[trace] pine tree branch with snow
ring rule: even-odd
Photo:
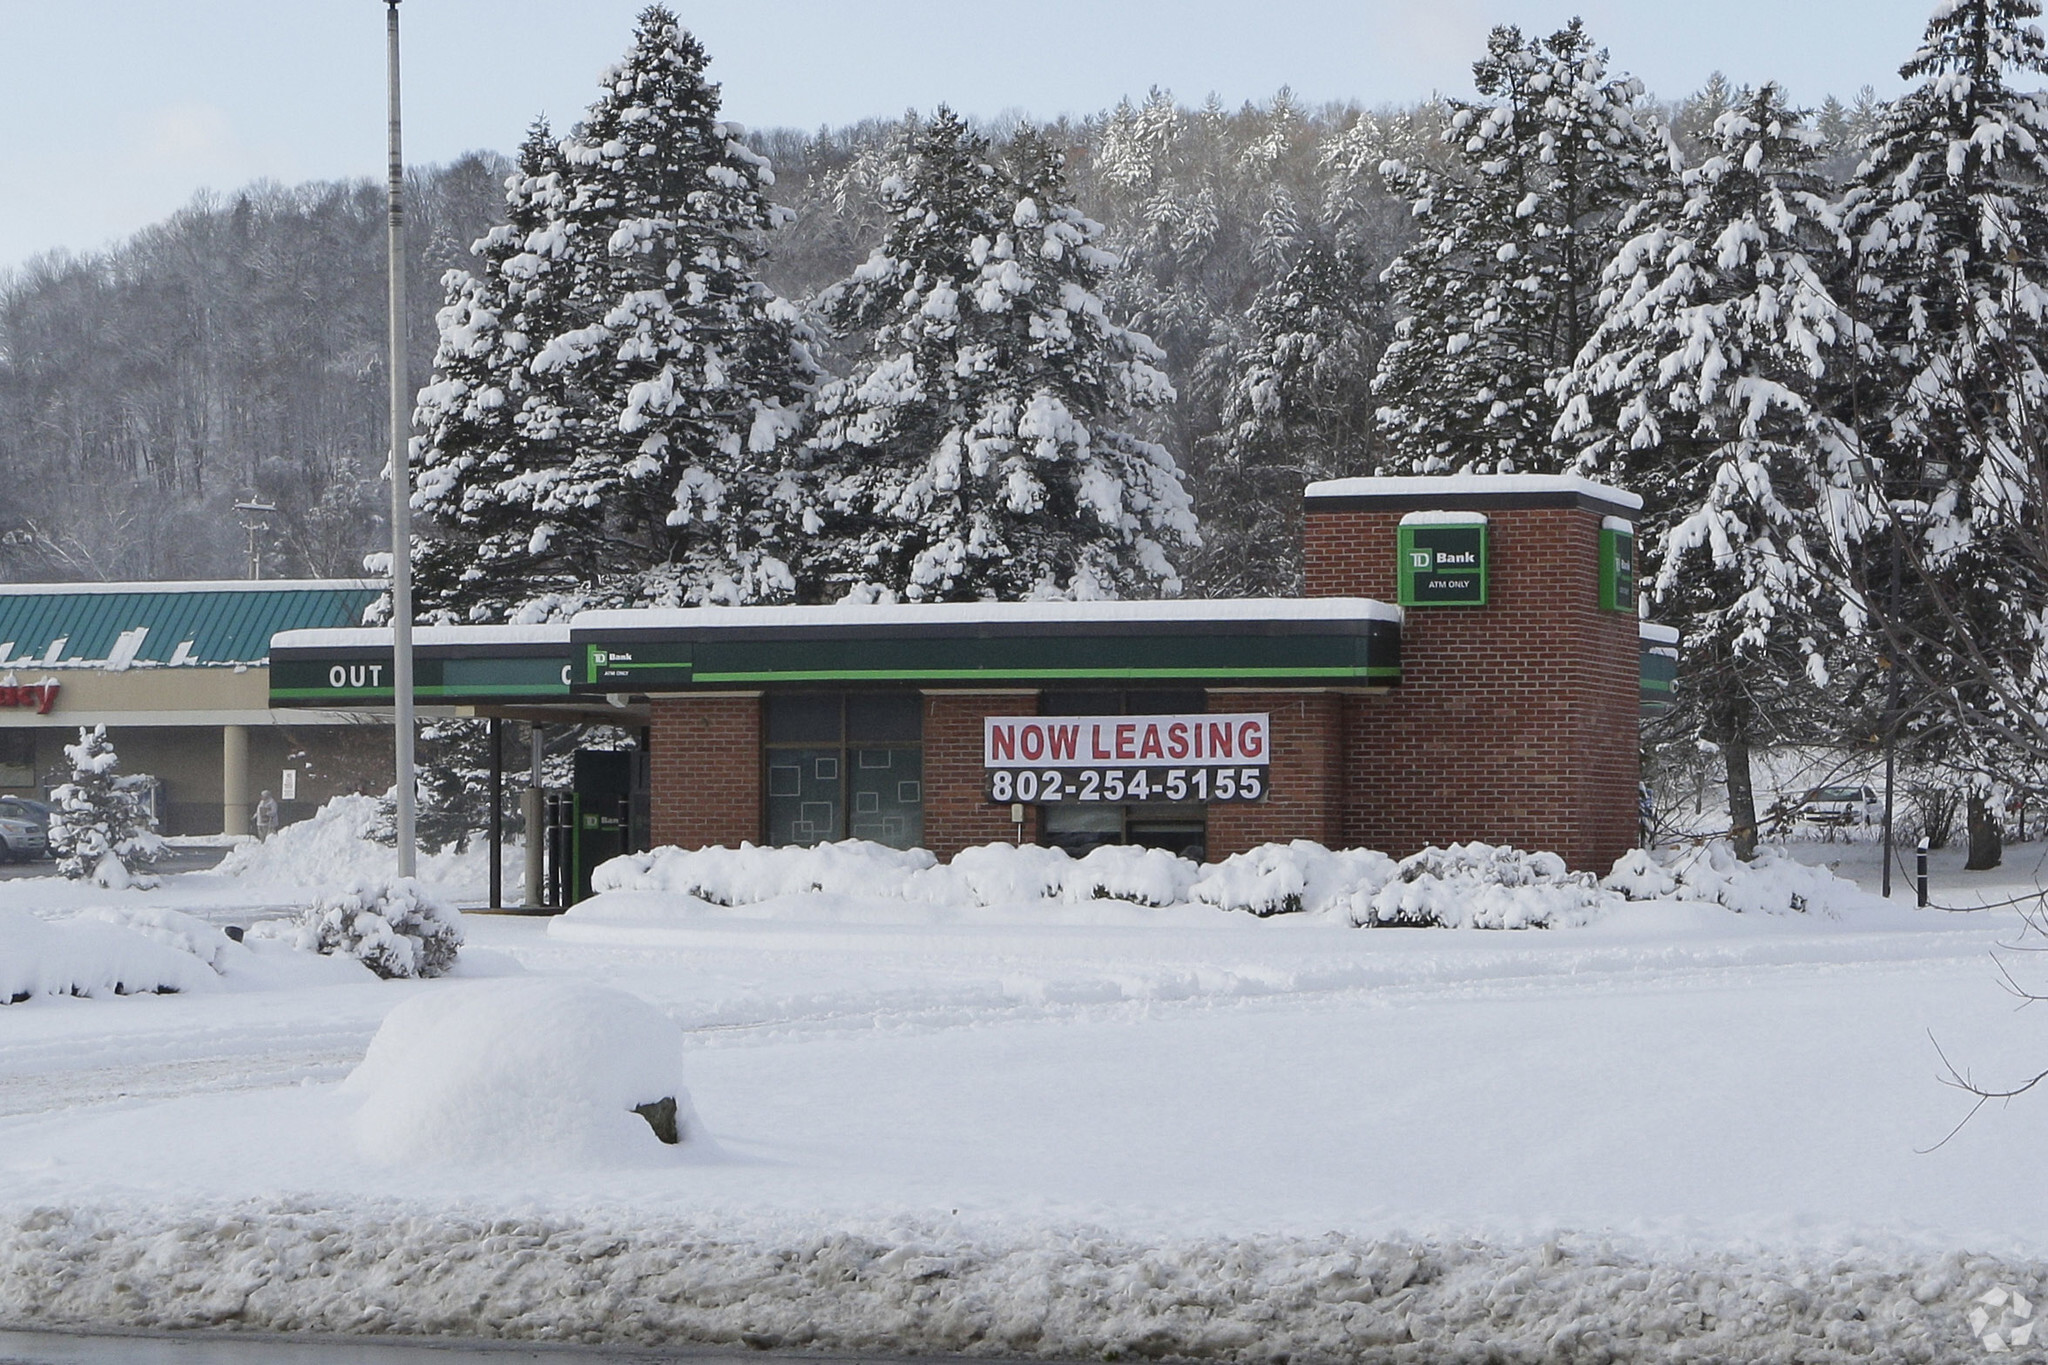
[[[1197,538],[1179,467],[1168,450],[1129,431],[1119,420],[1172,401],[1158,346],[1113,316],[1102,290],[1118,259],[1097,244],[1102,229],[1069,202],[1060,152],[1041,136],[1020,133],[1003,165],[995,164],[988,142],[945,109],[906,140],[904,168],[883,186],[893,219],[883,242],[851,277],[825,294],[821,310],[839,334],[866,336],[869,355],[853,374],[818,391],[805,475],[815,501],[803,514],[821,594],[862,599],[947,600],[1122,597],[1179,591],[1173,555]]]

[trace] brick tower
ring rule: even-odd
[[[1603,872],[1636,841],[1640,646],[1629,560],[1637,496],[1569,476],[1499,475],[1338,480],[1309,487],[1303,541],[1308,596],[1359,596],[1404,603],[1400,685],[1386,694],[1344,697],[1345,793],[1342,842],[1404,856],[1428,845],[1479,840],[1559,853],[1572,867]],[[1432,605],[1426,584],[1399,582],[1420,560],[1402,560],[1404,522],[1412,531],[1483,525],[1483,605]],[[1455,598],[1462,579],[1435,580]]]

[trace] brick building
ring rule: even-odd
[[[1309,487],[1305,512],[1306,595],[1299,599],[606,611],[586,613],[542,640],[528,628],[467,628],[423,633],[422,694],[477,714],[537,720],[603,715],[638,736],[643,787],[625,842],[692,846],[863,838],[950,854],[975,843],[1023,839],[1080,849],[1108,841],[1165,847],[1214,860],[1266,842],[1301,838],[1404,855],[1428,845],[1475,839],[1556,851],[1575,867],[1603,868],[1635,842],[1639,710],[1669,675],[1670,633],[1639,626],[1631,575],[1634,495],[1566,476],[1338,480]],[[363,663],[389,657],[388,631],[324,631],[274,641],[273,694],[279,704],[345,706],[389,701],[357,687]]]

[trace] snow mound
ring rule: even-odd
[[[1194,899],[1226,910],[1241,911],[1260,917],[1293,913],[1323,914],[1348,909],[1353,898],[1362,894],[1369,896],[1395,877],[1398,865],[1383,853],[1365,849],[1333,851],[1305,839],[1286,844],[1267,844],[1230,857],[1206,869],[1190,890]]]
[[[340,953],[355,957],[384,978],[436,977],[451,968],[465,937],[460,912],[442,902],[417,879],[401,878],[387,881],[362,879],[325,893],[297,919],[294,946],[327,954]]]
[[[1604,878],[1569,870],[1558,855],[1474,842],[1424,850],[1399,862],[1370,849],[1332,850],[1306,840],[1264,845],[1204,867],[1162,850],[1104,845],[1077,859],[1057,848],[997,843],[967,848],[942,865],[929,853],[854,840],[806,847],[663,848],[610,860],[591,879],[600,899],[570,909],[567,919],[623,918],[644,925],[747,906],[779,919],[836,919],[881,913],[889,901],[932,907],[1086,907],[1106,902],[1165,909],[1245,912],[1258,918],[1304,913],[1364,927],[1395,926],[1509,929],[1583,926],[1630,900],[1709,903],[1739,913],[1843,915],[1886,904],[1830,871],[1768,848],[1743,865],[1723,843],[1662,858],[1633,849]]]
[[[1803,864],[1781,850],[1763,846],[1752,862],[1743,863],[1724,840],[1658,858],[1643,850],[1634,850],[1620,859],[1602,885],[1634,901],[1676,899],[1718,904],[1737,913],[1772,914],[1812,913],[1831,918],[1872,910],[1890,912],[1894,907],[1826,868]]]
[[[1557,855],[1474,842],[1424,850],[1399,863],[1394,879],[1373,891],[1353,896],[1351,916],[1356,925],[1516,929],[1585,925],[1622,902],[1619,894],[1602,888],[1591,873],[1572,873]]]
[[[280,828],[267,840],[238,842],[216,868],[217,872],[256,883],[302,888],[322,888],[364,879],[389,879],[397,876],[397,849],[379,842],[381,804],[378,797],[346,794],[329,800],[311,818]],[[475,846],[460,854],[451,848],[432,853],[420,851],[418,878],[436,884],[480,884],[487,878],[488,850]]]
[[[125,928],[162,945],[193,956],[217,973],[225,973],[235,945],[220,928],[208,922],[168,907],[127,905],[115,907],[98,907],[82,912],[79,918],[96,920]]]
[[[677,1137],[704,1147],[681,1075],[682,1032],[671,1019],[636,996],[583,982],[517,980],[453,987],[409,999],[387,1015],[360,1064],[343,1084],[343,1093],[362,1097],[353,1121],[355,1140],[365,1156],[391,1165],[414,1162],[539,1166],[646,1164],[667,1152],[652,1123],[635,1109],[670,1099]]]
[[[94,997],[218,989],[220,976],[198,955],[121,922],[92,917],[48,922],[19,909],[0,908],[0,1004],[19,1003],[44,994]]]

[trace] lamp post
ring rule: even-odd
[[[257,540],[258,533],[268,529],[266,517],[277,510],[276,505],[264,501],[252,494],[248,500],[233,503],[233,509],[240,517],[248,538],[248,562],[251,581],[260,580],[260,552]]]
[[[1894,800],[1896,765],[1896,734],[1900,693],[1900,675],[1891,645],[1896,636],[1901,561],[1897,507],[1884,493],[1879,472],[1868,458],[1858,455],[1849,464],[1854,483],[1866,490],[1875,490],[1884,497],[1891,543],[1887,599],[1887,620],[1883,623],[1887,652],[1879,661],[1887,676],[1887,697],[1883,720],[1885,768],[1882,833],[1881,894],[1888,899],[1892,893],[1892,865],[1894,850]]]
[[[1946,484],[1951,469],[1947,461],[1935,459],[1922,460],[1912,482],[1910,498],[1895,497],[1884,485],[1882,475],[1867,458],[1859,456],[1851,462],[1852,477],[1862,488],[1876,490],[1883,499],[1890,542],[1884,630],[1887,652],[1880,661],[1887,674],[1887,696],[1884,720],[1885,771],[1883,834],[1882,896],[1891,897],[1895,851],[1894,802],[1897,733],[1902,720],[1901,707],[1902,669],[1898,646],[1903,630],[1900,621],[1904,539],[1910,527],[1924,525],[1932,494]]]
[[[393,636],[396,830],[399,876],[412,877],[416,870],[412,611],[410,578],[409,451],[410,406],[406,378],[403,202],[404,170],[401,143],[401,121],[398,0],[387,0],[388,122],[388,309],[391,511],[391,601]]]

